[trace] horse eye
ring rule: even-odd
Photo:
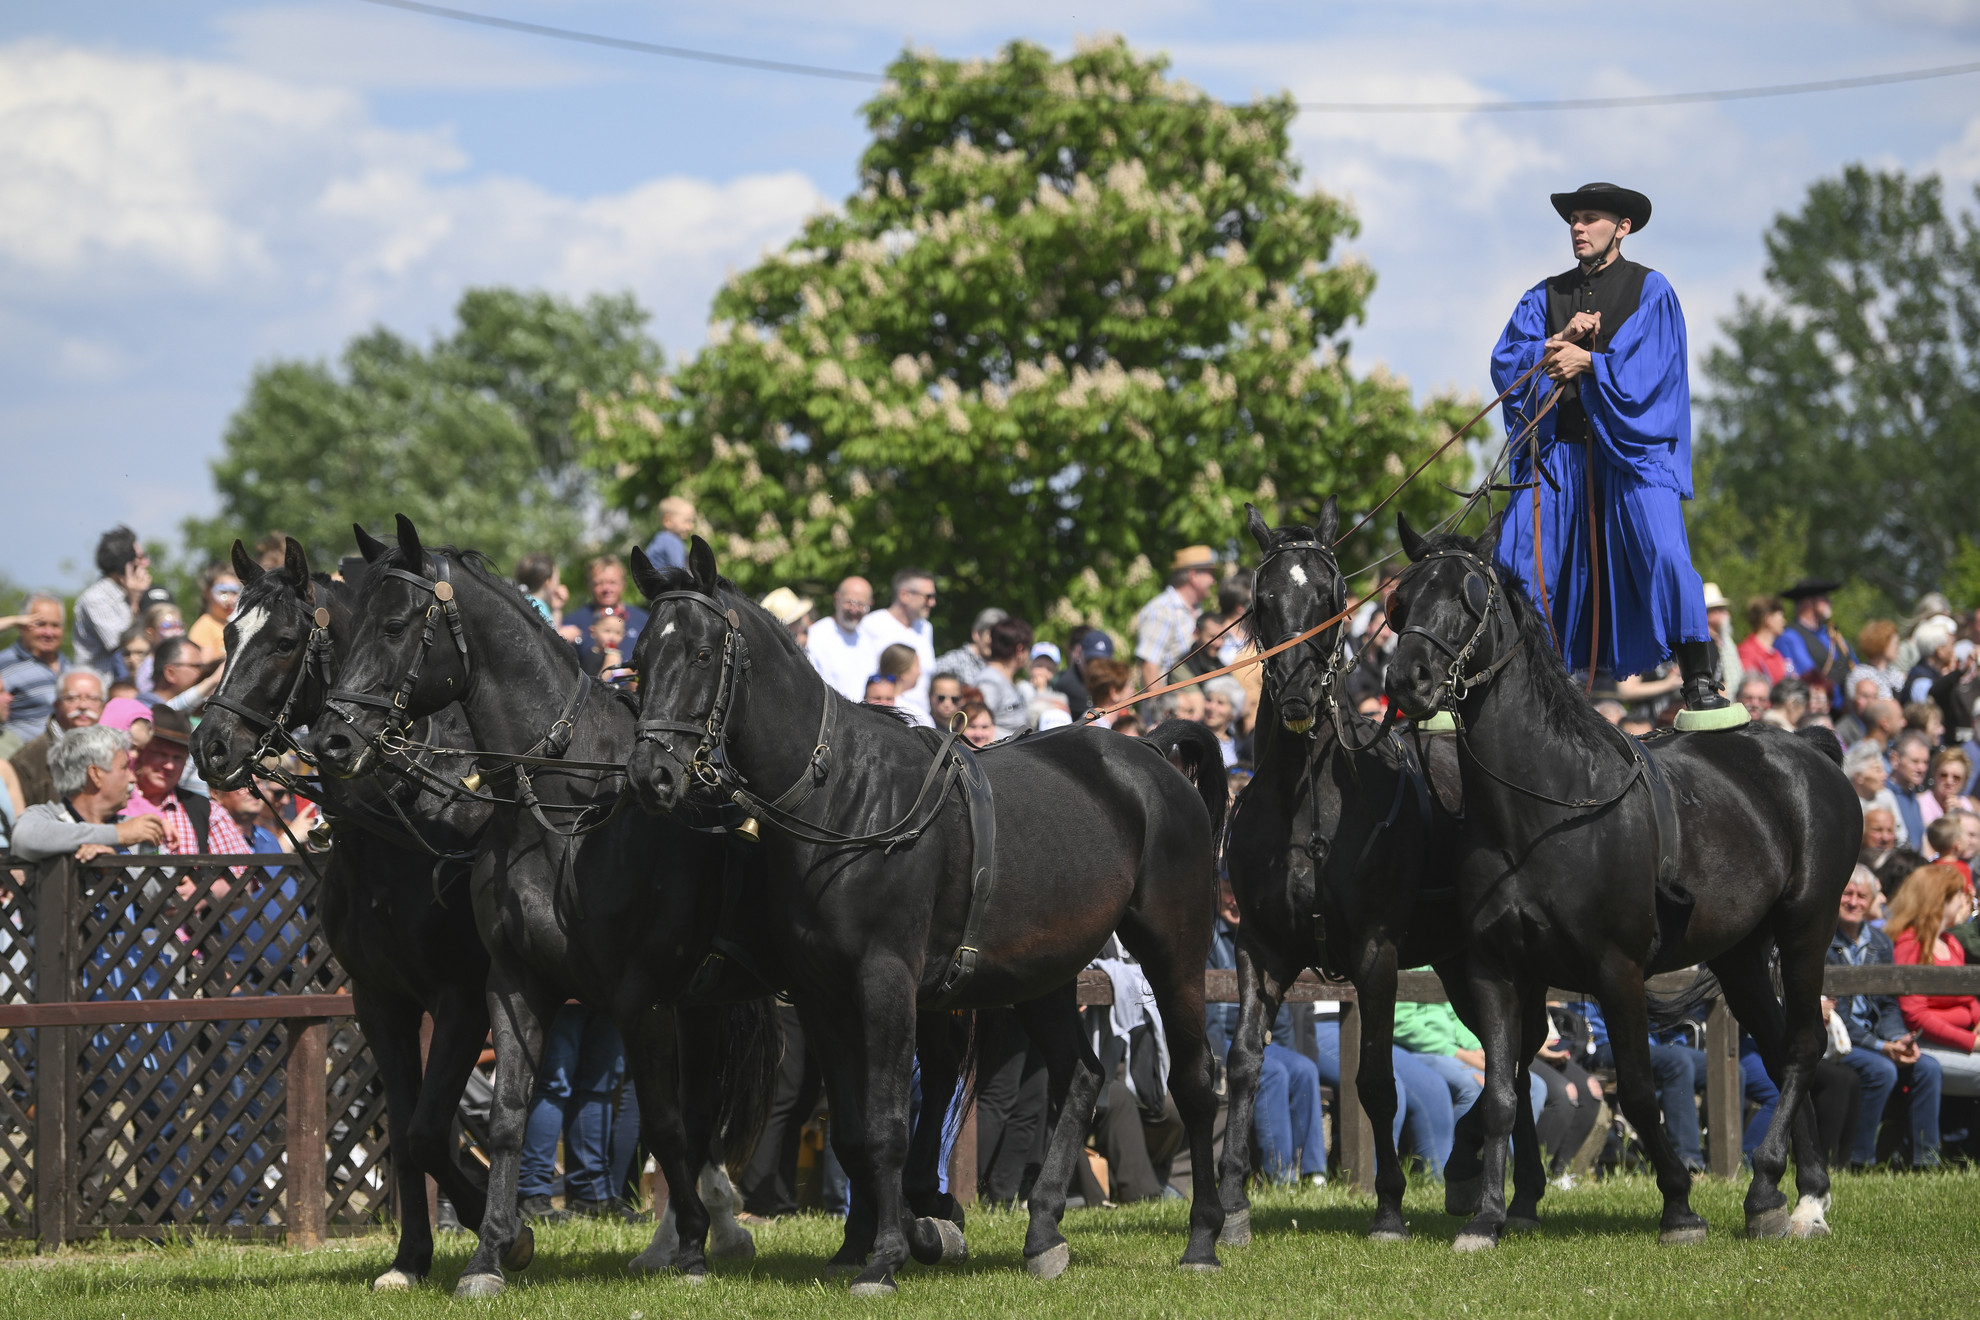
[[[282,637],[275,642],[275,649],[278,653],[285,654],[292,652],[296,645],[296,640],[292,637]]]
[[[383,631],[389,636],[398,637],[405,632],[407,625],[405,620],[395,619],[385,623]]]
[[[706,664],[710,660],[712,653],[710,648],[704,647],[698,651],[696,658],[696,664]]]

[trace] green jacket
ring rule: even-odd
[[[1410,1051],[1423,1054],[1454,1055],[1458,1049],[1480,1050],[1481,1042],[1461,1023],[1453,1007],[1447,1003],[1423,1003],[1408,1002],[1396,1004],[1394,1043]]]

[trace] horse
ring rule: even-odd
[[[458,701],[471,734],[469,752],[480,769],[455,786],[495,808],[469,883],[476,928],[490,955],[488,993],[497,1061],[489,1139],[490,1191],[479,1245],[456,1286],[456,1296],[487,1297],[503,1292],[502,1259],[518,1235],[517,1184],[520,1145],[547,1027],[559,1005],[574,998],[607,1013],[621,1031],[641,1108],[643,1136],[666,1179],[679,1242],[667,1241],[665,1220],[631,1269],[676,1269],[692,1282],[705,1278],[710,1220],[698,1175],[718,1132],[724,1149],[739,1158],[759,1128],[782,1040],[761,984],[729,960],[712,956],[732,897],[756,891],[754,853],[725,835],[622,810],[623,762],[632,745],[634,710],[628,697],[583,675],[573,648],[477,555],[443,546],[427,551],[411,521],[399,517],[395,546],[355,529],[367,566],[353,586],[342,670],[312,742],[319,765],[334,776],[363,776],[387,753],[426,750],[409,732],[409,723]],[[731,1222],[714,1243],[716,1256],[754,1254],[751,1235]],[[675,1011],[690,1003],[730,1005],[719,1013]]]
[[[664,813],[716,792],[758,818],[770,883],[762,918],[775,964],[826,1064],[834,1114],[858,1120],[833,1123],[835,1150],[876,1217],[871,1253],[851,1285],[855,1295],[889,1294],[908,1255],[930,1264],[941,1252],[940,1224],[906,1214],[900,1187],[917,1016],[1011,1004],[1047,1061],[1055,1126],[1032,1196],[1024,1257],[1031,1276],[1058,1277],[1071,1256],[1057,1223],[1102,1077],[1078,1021],[1075,979],[1116,929],[1152,983],[1174,1060],[1170,1083],[1191,1144],[1194,1185],[1185,1267],[1214,1270],[1221,1218],[1212,1169],[1212,1095],[1202,983],[1216,901],[1214,843],[1227,792],[1215,739],[1201,726],[1171,722],[1143,741],[1089,726],[1018,738],[973,755],[949,733],[913,729],[892,713],[851,703],[829,689],[782,625],[720,577],[712,550],[695,537],[685,569],[657,570],[635,549],[631,567],[653,611],[634,651],[643,709],[629,772],[642,805]],[[1194,786],[1166,760],[1170,749],[1198,771]]]
[[[1237,930],[1240,1019],[1227,1062],[1229,1108],[1220,1183],[1227,1218],[1223,1242],[1248,1240],[1251,1121],[1267,1029],[1294,978],[1306,967],[1343,971],[1355,986],[1361,1033],[1357,1091],[1374,1133],[1377,1205],[1368,1236],[1375,1241],[1403,1241],[1410,1235],[1400,1212],[1405,1181],[1392,1134],[1397,1101],[1391,1058],[1398,968],[1435,964],[1462,1016],[1474,1019],[1458,968],[1464,938],[1450,902],[1462,831],[1458,767],[1452,737],[1379,725],[1342,706],[1341,634],[1347,587],[1333,549],[1339,504],[1330,496],[1312,524],[1273,528],[1247,503],[1247,527],[1260,549],[1249,622],[1260,649],[1268,651],[1318,628],[1320,632],[1264,660],[1262,704],[1256,726],[1255,776],[1233,806],[1224,860],[1242,918]],[[1516,1160],[1519,1193],[1509,1217],[1520,1226],[1537,1226],[1537,1205],[1546,1185],[1529,1108],[1522,1106]],[[1447,1171],[1447,1208],[1469,1215],[1480,1187],[1470,1114]]]
[[[1730,1008],[1754,1038],[1782,1093],[1745,1198],[1746,1230],[1751,1237],[1825,1236],[1829,1182],[1807,1093],[1825,1042],[1818,1001],[1837,906],[1860,845],[1861,815],[1833,733],[1818,728],[1794,734],[1762,724],[1634,740],[1596,714],[1555,654],[1544,620],[1521,590],[1508,587],[1492,561],[1502,514],[1476,540],[1453,534],[1421,536],[1399,517],[1400,542],[1410,561],[1390,599],[1389,621],[1399,636],[1384,683],[1391,703],[1414,720],[1448,708],[1456,716],[1465,809],[1464,852],[1458,871],[1458,918],[1469,935],[1463,961],[1486,1051],[1484,1196],[1454,1245],[1461,1251],[1495,1246],[1504,1225],[1504,1145],[1517,1106],[1513,1065],[1542,1044],[1549,984],[1593,994],[1608,1021],[1622,1108],[1650,1149],[1664,1201],[1659,1241],[1678,1245],[1703,1241],[1707,1222],[1689,1207],[1690,1177],[1660,1124],[1649,1059],[1645,975],[1702,962],[1716,974]],[[1799,1199],[1791,1213],[1781,1187],[1791,1134]],[[1770,954],[1777,954],[1781,997],[1773,991]]]
[[[484,995],[489,962],[473,925],[464,865],[489,817],[486,806],[380,773],[357,781],[323,780],[319,796],[335,842],[320,863],[320,902],[325,937],[351,982],[353,1008],[384,1084],[390,1154],[399,1201],[400,1237],[392,1265],[372,1283],[375,1290],[410,1289],[430,1273],[433,1244],[428,1216],[427,1176],[453,1202],[465,1227],[478,1230],[484,1215],[486,1179],[477,1166],[460,1160],[452,1128],[458,1103],[490,1027]],[[246,784],[263,757],[293,745],[289,732],[319,717],[335,619],[349,617],[343,584],[311,575],[304,549],[291,537],[283,566],[265,571],[236,540],[231,559],[244,590],[226,633],[228,666],[192,740],[201,775],[218,788]],[[457,709],[448,708],[418,731],[423,738],[457,739],[466,729]],[[509,1268],[526,1267],[534,1248],[527,1231],[510,1248]],[[421,1014],[431,1014],[434,1026],[422,1066]]]

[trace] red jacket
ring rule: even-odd
[[[1743,669],[1749,672],[1764,673],[1770,684],[1777,683],[1787,676],[1789,667],[1785,658],[1771,648],[1763,649],[1757,634],[1752,634],[1737,647],[1738,658]]]
[[[1975,1051],[1976,1027],[1980,1027],[1980,998],[1968,995],[1904,995],[1899,997],[1899,1006],[1907,1026],[1922,1033],[1922,1043],[1940,1048],[1968,1053]],[[1894,962],[1899,965],[1920,965],[1920,945],[1914,931],[1906,930],[1897,937],[1894,948]],[[1950,946],[1950,956],[1934,956],[1933,965],[1966,965],[1965,951],[1957,942],[1940,943],[1937,953],[1941,955]]]

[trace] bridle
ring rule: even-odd
[[[330,610],[318,604],[310,615],[311,627],[303,657],[293,671],[277,714],[270,717],[218,691],[209,697],[206,704],[231,713],[259,732],[258,741],[244,764],[250,774],[253,768],[280,751],[301,751],[289,731],[291,714],[306,682],[313,676],[326,690],[330,682],[331,638],[329,629]],[[317,595],[312,581],[309,599],[313,601]]]
[[[737,612],[714,597],[699,591],[679,588],[651,598],[655,607],[664,601],[683,600],[710,610],[720,619],[724,627],[720,673],[707,717],[699,723],[641,715],[635,725],[635,743],[650,742],[683,768],[690,784],[704,790],[720,792],[733,775],[721,754],[726,744],[728,723],[736,704],[737,687],[750,664],[746,640]],[[673,733],[698,735],[699,740],[691,756],[682,756],[670,738],[661,735]],[[821,740],[814,752],[814,763],[829,751]]]
[[[446,557],[434,554],[435,578],[393,567],[385,569],[385,575],[408,583],[434,598],[425,611],[421,642],[393,696],[389,699],[346,688],[331,689],[326,696],[325,708],[355,726],[355,714],[344,707],[360,705],[387,711],[387,729],[369,740],[381,750],[404,750],[413,719],[408,708],[435,643],[439,619],[444,617],[463,670],[462,690],[455,699],[465,701],[475,676]]]
[[[1452,709],[1473,691],[1489,682],[1519,653],[1524,641],[1514,628],[1515,640],[1496,661],[1468,675],[1464,668],[1507,604],[1496,567],[1472,551],[1453,548],[1431,551],[1415,561],[1412,567],[1439,559],[1458,559],[1468,568],[1457,597],[1476,621],[1468,637],[1457,647],[1423,625],[1407,625],[1397,631],[1397,637],[1420,636],[1450,659],[1443,680],[1444,698],[1439,704],[1441,709]]]
[[[1325,641],[1315,637],[1299,647],[1300,658],[1282,682],[1288,683],[1308,665],[1319,664],[1321,671],[1319,680],[1322,699],[1335,732],[1331,745],[1351,753],[1362,753],[1391,733],[1394,727],[1394,712],[1388,712],[1368,741],[1357,745],[1348,741],[1347,726],[1340,711],[1340,690],[1345,651],[1339,643],[1338,624],[1327,632]],[[1274,558],[1294,550],[1312,550],[1324,556],[1333,581],[1331,599],[1346,600],[1346,579],[1340,570],[1331,545],[1324,541],[1303,539],[1281,542],[1265,552],[1259,561],[1257,572],[1262,573]],[[1317,661],[1307,649],[1317,643],[1326,657]],[[1276,687],[1272,669],[1267,665],[1261,680]]]

